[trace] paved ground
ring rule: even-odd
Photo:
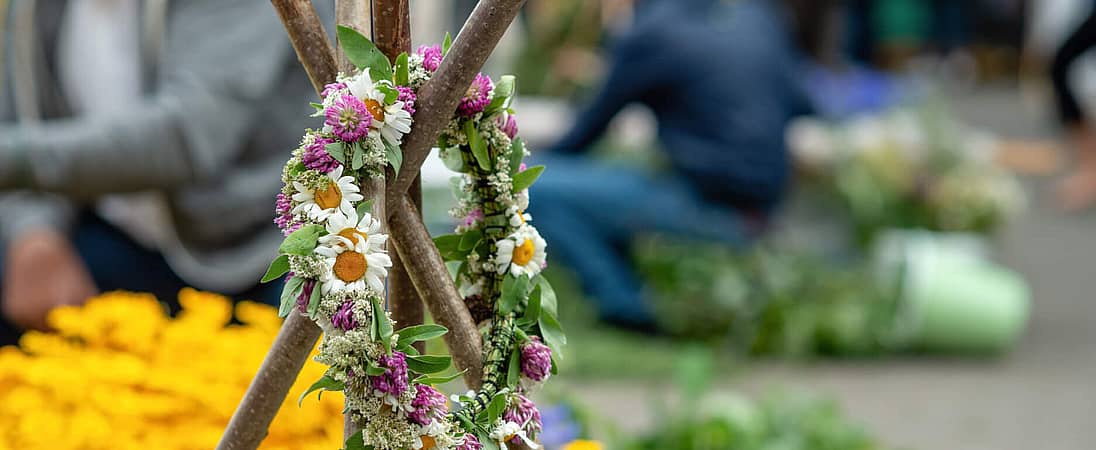
[[[1034,201],[1030,211],[998,235],[999,259],[1025,275],[1033,288],[1034,306],[1029,329],[1015,351],[1003,358],[979,361],[923,358],[857,362],[827,362],[804,365],[766,363],[748,368],[738,377],[723,381],[723,388],[758,393],[776,387],[809,390],[838,398],[850,416],[868,425],[885,442],[896,447],[923,450],[1096,450],[1096,212],[1080,216],[1065,216],[1052,211],[1040,197],[1046,191],[1046,181],[1028,180],[1028,186]],[[1049,128],[1041,111],[1023,105],[1015,90],[998,88],[960,94],[958,108],[965,121],[1013,137],[1045,137]],[[625,427],[643,427],[654,420],[647,398],[664,386],[657,384],[582,383],[576,389],[592,398],[591,405],[604,405],[605,413],[622,418]]]

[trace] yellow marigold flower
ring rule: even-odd
[[[151,295],[120,292],[105,293],[81,307],[63,307],[51,312],[47,322],[58,331],[52,333],[28,332],[17,347],[0,347],[0,425],[0,449],[206,449],[214,447],[282,323],[272,307],[244,301],[234,308],[241,325],[228,325],[234,309],[227,297],[186,289],[180,292],[181,312],[175,320],[167,316],[164,307]],[[265,449],[329,449],[342,447],[342,395],[324,395],[320,402],[313,397],[298,408],[295,398],[324,373],[326,367],[309,359],[295,383],[261,447]]]
[[[576,440],[566,444],[563,448],[563,450],[603,450],[603,446],[599,442],[595,441],[587,440]]]

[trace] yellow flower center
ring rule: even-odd
[[[364,256],[360,253],[352,251],[345,251],[337,256],[333,267],[333,271],[336,277],[343,281],[349,283],[361,279],[365,274],[368,268],[368,264]]]
[[[385,110],[383,106],[376,100],[372,99],[368,99],[363,102],[365,104],[366,108],[373,118],[373,119],[384,122],[385,117]]]
[[[314,199],[317,205],[324,209],[336,208],[340,205],[342,198],[341,192],[335,183],[330,183],[324,188],[317,188],[314,194]]]
[[[368,238],[367,234],[355,228],[346,228],[337,233],[337,235],[345,238],[354,244],[359,242],[363,243],[367,242]]]
[[[430,436],[426,435],[422,435],[420,438],[423,445],[421,449],[424,450],[429,450],[433,449],[436,445],[436,440]]]
[[[525,239],[521,245],[515,247],[512,254],[512,262],[520,266],[524,266],[530,262],[534,255],[535,250],[533,242],[529,239]]]

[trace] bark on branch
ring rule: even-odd
[[[218,450],[252,450],[258,447],[262,440],[266,437],[268,428],[303,366],[321,332],[320,328],[310,319],[293,310],[284,322],[271,348],[231,419],[217,447]]]
[[[373,42],[393,64],[400,53],[411,51],[410,13],[408,0],[372,0]],[[421,324],[424,320],[424,312],[423,305],[407,273],[404,261],[400,259],[396,251],[390,252],[393,264],[388,276],[388,295],[390,311],[399,328]],[[411,187],[408,194],[417,208],[421,211],[421,183],[417,180]],[[413,345],[421,353],[425,351],[425,342],[418,342]],[[389,171],[389,183],[395,174]]]
[[[334,51],[313,5],[310,0],[270,0],[282,21],[300,62],[305,69],[313,86],[317,93],[322,91],[325,85],[335,79],[337,71]]]
[[[354,29],[364,36],[371,36],[371,5],[370,0],[336,0],[336,25],[346,26]],[[382,231],[387,228],[387,221],[384,214],[385,202],[385,182],[383,178],[367,178],[357,180],[362,189],[363,198],[374,200],[372,213],[381,223]],[[363,425],[350,414],[344,414],[344,439],[347,439],[362,429]],[[336,52],[339,71],[347,74],[352,72],[355,68],[342,49],[342,43],[337,41],[336,46],[340,50]],[[333,77],[329,82],[334,81]]]
[[[408,263],[408,274],[416,289],[422,297],[435,321],[450,330],[443,337],[458,370],[465,370],[464,379],[470,389],[478,390],[482,381],[482,339],[469,312],[462,301],[437,248],[423,225],[419,213],[406,195],[399,195],[389,220],[392,240],[401,259]]]

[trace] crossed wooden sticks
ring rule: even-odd
[[[479,332],[422,220],[414,198],[407,193],[416,186],[420,168],[471,82],[516,15],[525,0],[480,0],[436,72],[418,94],[412,131],[403,138],[403,165],[398,174],[390,173],[384,190],[378,185],[362,186],[364,196],[375,198],[374,214],[387,218],[388,230],[403,268],[395,267],[390,282],[390,303],[399,324],[408,325],[422,320],[415,293],[428,308],[435,322],[450,330],[443,338],[458,369],[463,370],[465,383],[472,389],[480,388],[482,366],[482,344]],[[294,311],[289,315],[232,418],[217,448],[223,450],[257,448],[322,331],[308,318]],[[337,64],[336,54],[310,0],[270,0],[283,22],[291,42],[317,93],[336,78],[337,68],[349,71],[348,63]],[[407,0],[336,0],[337,22],[366,32],[373,28],[376,44],[390,59],[400,52],[411,50]],[[367,27],[364,20],[370,16],[375,27]],[[347,423],[348,435],[355,425]],[[410,280],[413,290],[405,285]]]

